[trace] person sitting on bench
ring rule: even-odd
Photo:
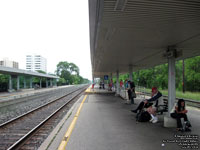
[[[155,112],[154,107],[156,107],[158,107],[159,101],[159,100],[162,96],[161,91],[160,93],[156,87],[153,87],[152,90],[152,97],[150,99],[142,101],[138,106],[137,109],[133,110],[130,110],[135,113],[141,112],[140,111],[144,108],[150,108],[146,110],[151,114],[152,119],[151,121],[155,120],[154,121],[153,123],[156,123],[158,120],[156,116],[155,118]],[[155,104],[153,108],[151,107],[154,103],[150,103],[152,102],[155,102]]]
[[[173,113],[171,113],[171,117],[176,119],[177,121],[177,131],[190,131],[192,130],[188,128],[192,126],[191,125],[189,121],[188,122],[187,112],[188,112],[185,108],[185,101],[183,99],[179,99],[177,105],[176,107],[175,105],[175,112]],[[181,118],[184,118],[184,127],[181,122]]]

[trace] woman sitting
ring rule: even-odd
[[[188,128],[192,126],[191,125],[189,121],[188,120],[187,114],[188,110],[185,109],[185,101],[183,99],[179,99],[177,105],[176,107],[175,105],[175,112],[171,114],[171,117],[176,119],[177,121],[177,131],[190,131],[192,130]],[[181,118],[184,118],[184,123],[182,126]]]

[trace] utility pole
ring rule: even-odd
[[[184,94],[185,92],[185,75],[184,62],[184,58],[182,61],[182,79],[183,77],[182,81],[183,79],[182,84],[182,90]]]

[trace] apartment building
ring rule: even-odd
[[[40,55],[26,55],[26,70],[32,71],[36,71],[41,70],[45,72],[47,72],[47,62],[45,58]]]
[[[9,67],[19,69],[19,63],[14,61],[10,61],[8,58],[4,58],[4,59],[0,61],[0,66]]]

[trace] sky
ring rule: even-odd
[[[19,62],[19,69],[25,69],[25,61],[26,55],[31,54],[37,54],[41,55],[47,59],[47,72],[53,73],[56,69],[56,65],[61,61],[66,61],[75,63],[79,67],[80,71],[80,75],[85,78],[92,79],[91,66],[90,54],[89,35],[89,23],[88,0],[18,0],[1,0],[0,3],[0,59],[7,58],[10,60]]]

